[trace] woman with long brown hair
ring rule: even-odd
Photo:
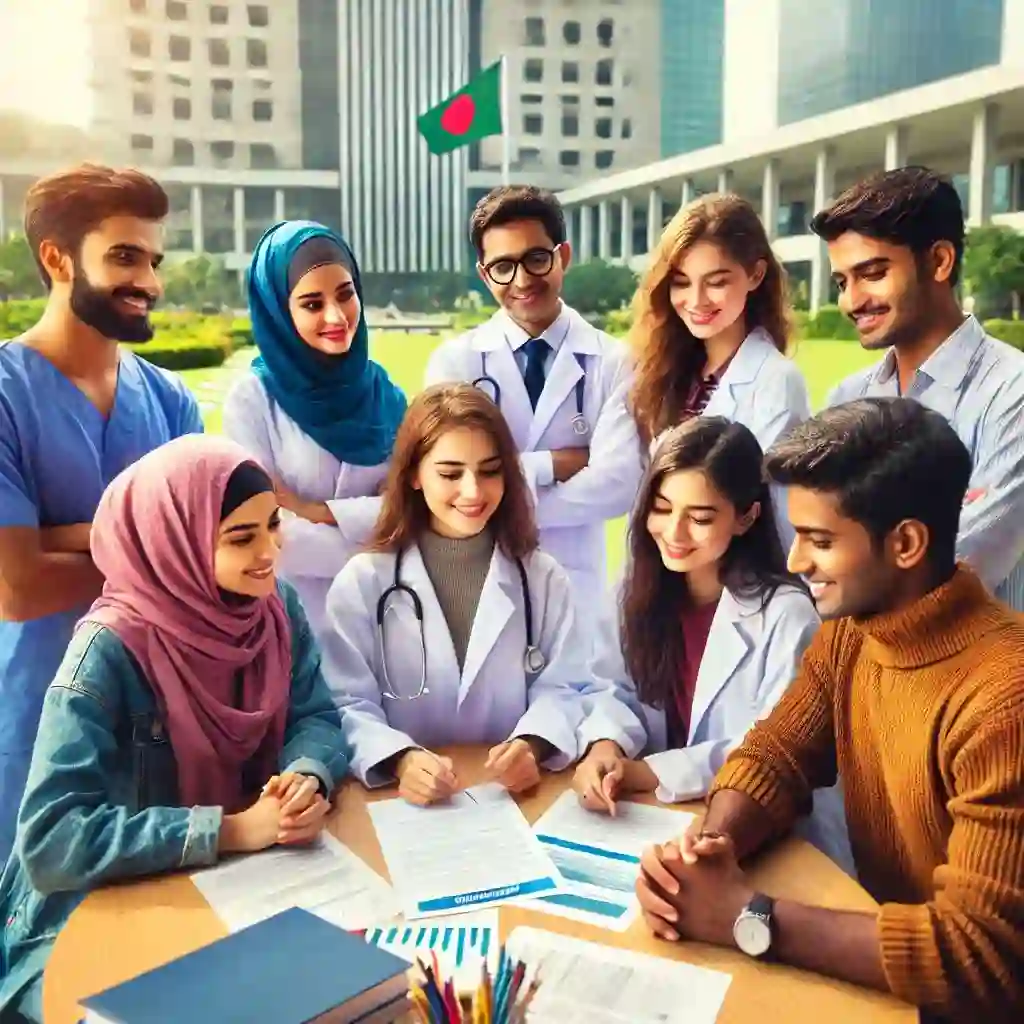
[[[501,411],[483,391],[466,383],[429,387],[412,402],[398,432],[371,549],[352,558],[334,581],[327,598],[328,627],[323,638],[325,674],[345,717],[344,727],[352,748],[352,770],[367,786],[383,785],[397,779],[403,797],[424,804],[449,797],[459,786],[449,760],[432,751],[452,743],[492,744],[487,766],[495,779],[514,792],[537,783],[541,765],[558,770],[576,759],[576,733],[584,705],[577,688],[584,679],[587,653],[577,632],[568,578],[556,562],[538,549],[537,530],[515,443]]]
[[[804,583],[789,573],[778,538],[759,443],[748,428],[721,417],[701,417],[675,428],[660,442],[644,480],[630,524],[628,569],[602,634],[587,693],[588,711],[580,730],[580,750],[588,750],[576,772],[575,786],[584,805],[595,811],[614,810],[616,798],[629,792],[650,792],[666,803],[701,797],[728,753],[758,718],[770,710],[795,677],[801,655],[820,623]]]
[[[810,416],[807,386],[797,366],[785,356],[791,339],[784,269],[775,255],[757,213],[747,201],[735,194],[704,195],[679,210],[666,227],[633,300],[634,318],[629,340],[637,361],[631,404],[643,440],[651,448],[663,432],[697,415],[723,416],[748,426],[764,450],[784,431]]]

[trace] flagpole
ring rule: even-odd
[[[502,132],[501,185],[510,185],[511,161],[510,101],[509,89],[508,58],[506,53],[501,56],[500,108]]]

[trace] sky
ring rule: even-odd
[[[86,127],[90,118],[89,57],[86,39],[84,0],[0,0],[0,109],[22,111],[48,121]]]

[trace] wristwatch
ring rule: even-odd
[[[767,959],[771,949],[774,929],[773,922],[774,900],[766,895],[757,892],[737,918],[733,926],[733,936],[738,948],[748,956]]]

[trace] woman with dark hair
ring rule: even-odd
[[[587,693],[588,712],[580,730],[580,750],[588,750],[576,772],[575,787],[584,805],[593,810],[614,812],[616,798],[628,792],[654,792],[662,802],[684,801],[703,795],[722,761],[756,719],[769,711],[794,678],[801,655],[820,624],[807,588],[787,571],[775,524],[759,444],[749,428],[721,417],[698,417],[667,433],[657,449],[642,485],[630,526],[630,558],[614,613],[604,625]]]
[[[495,779],[514,792],[537,783],[541,763],[556,771],[575,761],[583,700],[576,688],[585,677],[587,655],[576,628],[568,578],[553,558],[540,551],[531,502],[512,434],[498,406],[483,391],[466,383],[429,387],[414,399],[398,432],[383,495],[383,505],[368,552],[353,556],[329,589],[323,641],[326,677],[343,712],[344,727],[352,749],[352,771],[369,786],[398,781],[403,797],[421,805],[449,797],[459,785],[449,761],[430,749],[457,743],[493,744],[487,764]]]

